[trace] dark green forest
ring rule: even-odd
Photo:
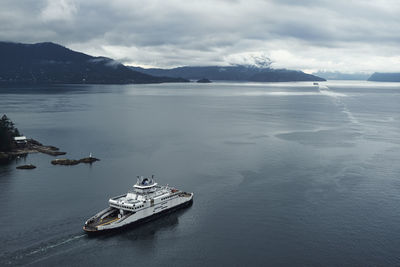
[[[14,147],[14,142],[13,137],[21,135],[20,134],[18,130],[15,126],[13,122],[5,115],[3,115],[0,120],[0,151],[6,152],[12,150]]]

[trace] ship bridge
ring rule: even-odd
[[[155,191],[157,186],[157,184],[154,180],[154,175],[153,175],[150,177],[137,176],[137,183],[133,186],[136,193],[150,193]]]

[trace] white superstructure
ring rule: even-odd
[[[101,211],[86,221],[83,229],[88,232],[94,232],[122,227],[128,224],[136,222],[181,206],[192,202],[193,198],[193,193],[183,192],[170,186],[159,186],[154,180],[154,176],[150,177],[138,177],[137,182],[133,187],[133,190],[126,194],[114,197],[109,199],[109,207]]]

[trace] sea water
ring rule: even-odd
[[[50,162],[54,157],[43,154],[33,154],[0,167],[0,265],[74,266],[113,265],[144,266],[231,266],[260,265],[323,266],[383,266],[400,264],[400,133],[400,83],[387,83],[328,81],[315,86],[311,83],[240,83],[129,85],[72,85],[4,87],[0,89],[0,113],[8,116],[24,135],[67,152],[66,158],[77,159],[92,155],[102,160],[91,165],[53,166]],[[107,206],[110,197],[127,192],[136,181],[136,175],[153,175],[159,184],[167,184],[195,194],[193,206],[121,232],[89,237],[81,230],[85,220]],[[35,170],[15,170],[18,164],[35,164]]]

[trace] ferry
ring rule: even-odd
[[[161,186],[156,183],[154,179],[154,174],[150,177],[137,176],[137,181],[132,190],[125,194],[110,198],[109,201],[109,207],[99,212],[87,220],[82,229],[88,233],[91,233],[115,229],[134,223],[143,221],[150,218],[190,204],[193,202],[193,193],[184,192],[173,187],[167,186]]]

